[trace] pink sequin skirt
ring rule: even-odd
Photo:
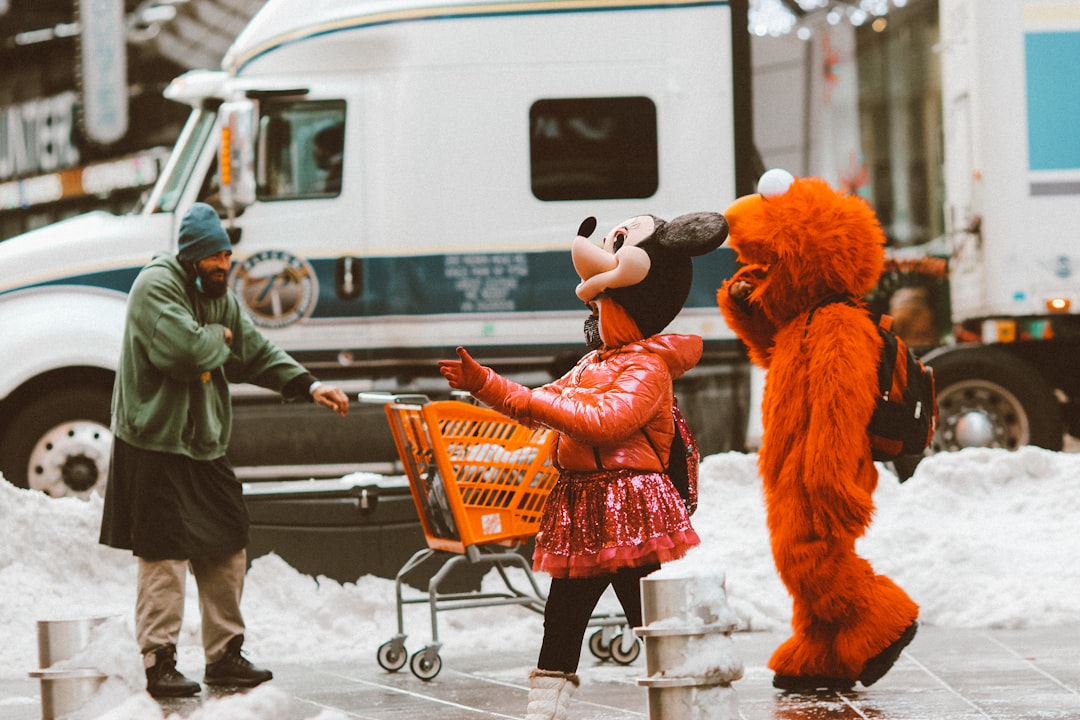
[[[691,525],[685,504],[667,476],[661,473],[619,470],[584,473],[563,472],[547,499],[540,522],[533,559],[533,570],[546,572],[553,577],[588,577],[612,573],[621,568],[663,563],[683,557],[690,548],[701,542]]]

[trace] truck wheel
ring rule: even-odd
[[[109,429],[111,393],[104,389],[81,387],[54,390],[27,404],[14,416],[0,445],[4,477],[15,485],[40,490],[54,497],[71,496],[87,497],[92,491],[104,496],[111,453],[112,435]]]
[[[991,349],[973,349],[949,352],[929,359],[928,364],[934,369],[939,416],[932,447],[934,452],[958,450],[967,447],[988,447],[1015,450],[1026,445],[1033,445],[1056,451],[1062,449],[1064,430],[1062,409],[1051,389],[1031,365],[1007,353]]]

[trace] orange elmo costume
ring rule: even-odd
[[[882,344],[872,319],[859,300],[875,285],[883,267],[885,236],[871,208],[859,197],[841,195],[817,178],[797,178],[774,169],[762,176],[757,193],[737,199],[724,213],[729,225],[729,244],[742,267],[718,291],[718,304],[725,318],[746,345],[752,361],[768,370],[761,408],[764,431],[758,461],[763,483],[772,550],[778,571],[793,599],[793,635],[773,653],[769,663],[777,689],[800,692],[852,688],[857,681],[868,687],[886,673],[915,634],[918,606],[890,578],[876,574],[868,562],[855,553],[855,543],[871,522],[877,477],[866,429],[877,402],[877,364]],[[830,301],[840,297],[856,299],[858,306]]]

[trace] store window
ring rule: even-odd
[[[871,201],[892,245],[902,247],[922,244],[942,235],[944,223],[942,215],[942,119],[939,63],[935,48],[939,40],[936,0],[927,0],[889,12],[888,31],[878,33],[869,27],[859,28],[856,34],[858,62],[860,127],[864,156],[870,176]]]
[[[658,189],[657,113],[654,101],[645,97],[611,97],[606,98],[545,99],[535,102],[530,110],[530,142],[531,186],[534,197],[546,201],[633,198],[648,198]]]

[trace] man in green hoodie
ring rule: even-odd
[[[225,456],[231,432],[230,382],[247,382],[278,391],[287,399],[313,401],[345,416],[349,399],[339,388],[318,382],[306,369],[260,334],[227,286],[232,245],[213,207],[198,202],[181,218],[177,255],[157,254],[136,278],[128,300],[126,326],[112,401],[113,452],[100,536],[102,544],[132,551],[138,559],[135,634],[145,662],[148,692],[155,697],[191,696],[202,688],[176,669],[176,647],[183,615],[186,578],[189,567],[197,582],[206,665],[204,679],[208,685],[252,687],[272,678],[272,672],[252,665],[241,653],[245,628],[239,606],[247,564],[248,518],[240,484]]]

